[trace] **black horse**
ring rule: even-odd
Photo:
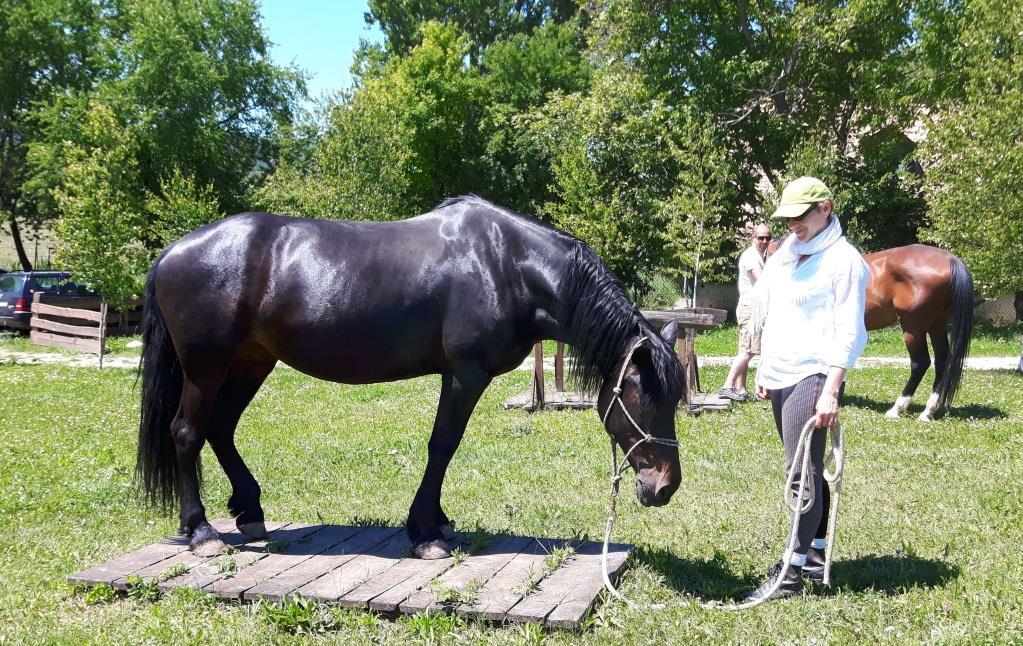
[[[594,252],[580,240],[472,195],[446,201],[430,213],[400,222],[346,222],[290,218],[258,213],[243,213],[197,229],[165,249],[148,274],[143,325],[142,408],[136,474],[148,501],[166,508],[180,501],[180,531],[191,537],[190,548],[202,554],[217,553],[224,545],[207,521],[200,495],[199,453],[207,440],[233,486],[227,505],[242,533],[257,539],[266,535],[259,486],[234,446],[234,434],[239,418],[278,360],[314,377],[351,384],[397,380],[440,373],[442,386],[424,477],[410,507],[406,530],[420,558],[447,557],[451,526],[440,504],[443,478],[475,405],[493,377],[518,367],[539,339],[557,339],[573,346],[573,375],[584,389],[599,390],[598,403],[601,416],[619,399],[604,421],[607,432],[629,455],[642,505],[665,505],[681,483],[673,420],[685,379],[672,349],[678,330],[672,322],[658,334],[627,297],[615,277]]]

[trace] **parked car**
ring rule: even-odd
[[[26,330],[30,329],[31,307],[35,292],[68,295],[96,295],[92,291],[71,281],[69,272],[60,271],[16,271],[0,274],[0,328]]]

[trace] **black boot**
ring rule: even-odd
[[[811,547],[807,554],[806,562],[802,569],[802,576],[809,580],[818,581],[823,581],[826,556],[824,550],[819,550],[816,548]]]
[[[766,580],[755,590],[742,597],[744,602],[758,601],[762,599],[771,600],[782,599],[803,592],[804,588],[800,567],[792,565],[785,567],[780,560],[771,569]],[[776,590],[772,594],[771,591],[780,577],[781,581]]]

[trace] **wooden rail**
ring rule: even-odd
[[[111,335],[132,333],[141,320],[141,313],[136,309],[121,311],[111,311],[107,304],[95,297],[54,296],[43,292],[36,292],[33,297],[30,339],[35,344],[71,349],[99,355],[99,366],[102,367],[107,337]]]

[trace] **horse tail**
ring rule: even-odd
[[[170,427],[178,407],[182,389],[182,370],[155,293],[158,260],[148,274],[145,290],[142,327],[143,343],[141,368],[142,386],[141,414],[135,475],[136,484],[141,487],[144,500],[151,506],[159,506],[165,510],[171,507],[179,498],[177,458]]]
[[[938,408],[948,410],[959,388],[963,372],[965,359],[968,353],[972,335],[974,295],[973,279],[965,264],[960,258],[953,256],[950,261],[951,269],[952,306],[950,321],[951,329],[949,359],[939,384],[939,395]]]

